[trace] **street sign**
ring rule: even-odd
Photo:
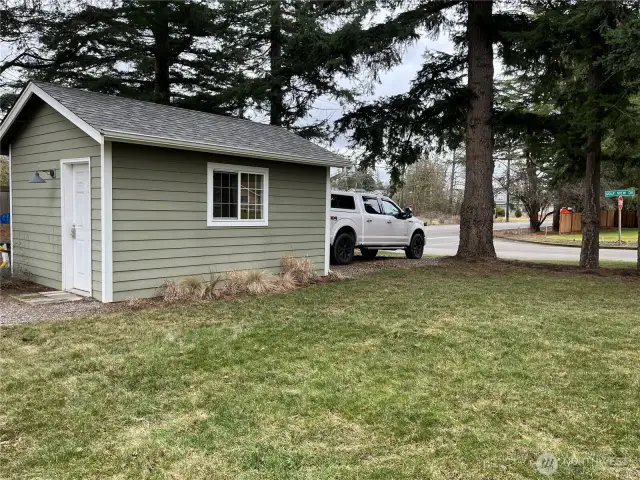
[[[619,239],[618,241],[619,245],[622,245],[621,235],[622,231],[622,221],[621,214],[623,206],[624,198],[621,194],[619,197],[618,195],[618,227]]]
[[[628,196],[634,196],[635,194],[635,189],[623,189],[619,190],[605,191],[605,197],[609,197]]]

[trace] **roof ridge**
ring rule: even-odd
[[[117,95],[113,95],[79,88],[60,85],[54,83],[41,81],[34,81],[30,81],[37,86],[42,85],[50,86],[67,90],[77,91],[100,96],[111,98],[161,107],[179,110],[184,112],[195,113],[242,122],[248,122],[252,124],[276,129],[290,133],[304,139],[294,132],[281,126],[273,125],[248,119],[213,113],[171,105],[162,104],[149,101],[131,98]]]

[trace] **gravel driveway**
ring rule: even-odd
[[[412,268],[425,265],[435,265],[442,262],[443,258],[431,257],[424,257],[418,260],[414,260],[406,258],[404,253],[398,252],[380,251],[376,257],[371,260],[367,260],[357,254],[350,265],[331,265],[331,270],[341,273],[349,277],[354,278],[360,277],[369,273],[389,268]]]
[[[32,305],[21,302],[13,298],[8,294],[4,293],[0,295],[0,325],[7,324],[32,323],[56,319],[67,319],[80,316],[85,316],[97,313],[107,313],[121,310],[126,303],[122,304],[103,304],[97,301],[88,299],[79,301],[55,304],[41,305]]]

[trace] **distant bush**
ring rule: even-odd
[[[505,210],[504,208],[497,205],[496,204],[495,215],[496,218],[505,216]]]
[[[516,218],[518,218],[522,217],[522,209],[521,211],[520,207],[517,207],[514,214]]]

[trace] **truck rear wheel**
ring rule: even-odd
[[[375,258],[378,252],[378,249],[360,248],[361,253],[363,258],[364,258],[368,260]]]
[[[423,234],[419,233],[415,233],[412,237],[409,246],[405,250],[406,257],[410,259],[418,259],[422,258],[425,244],[425,238]]]
[[[352,262],[354,255],[355,240],[351,234],[344,232],[337,236],[332,247],[332,256],[336,264],[342,265],[346,265]]]

